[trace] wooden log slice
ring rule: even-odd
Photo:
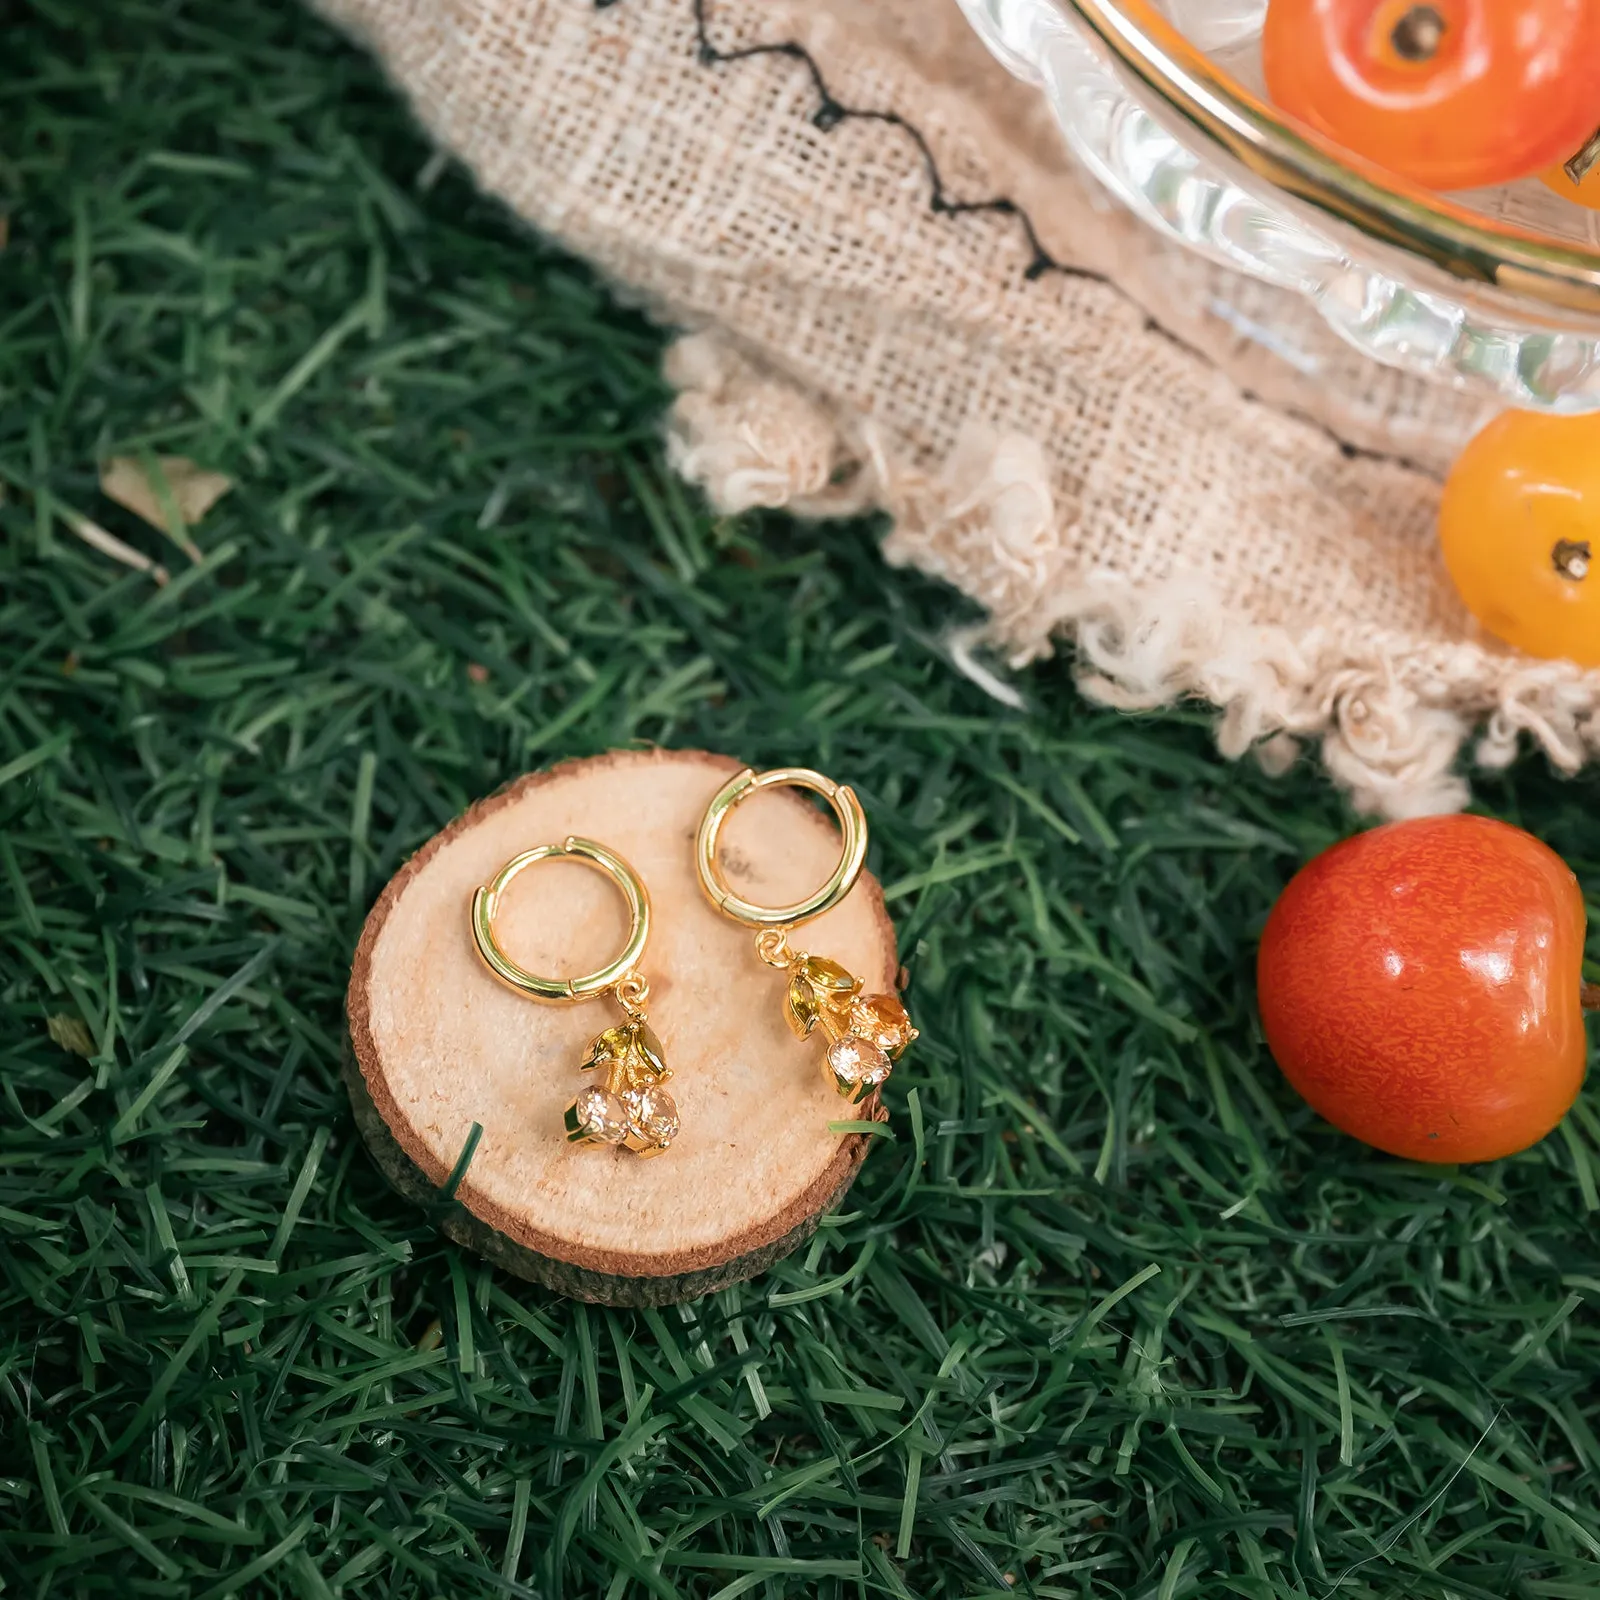
[[[426,844],[389,883],[365,923],[347,997],[353,1058],[346,1073],[359,1124],[387,1178],[408,1197],[436,1202],[478,1123],[483,1134],[440,1224],[447,1234],[516,1274],[580,1298],[613,1305],[661,1305],[707,1293],[758,1273],[805,1241],[853,1182],[871,1136],[830,1131],[829,1123],[882,1116],[874,1099],[853,1110],[822,1077],[820,1039],[797,1040],[783,1019],[784,977],[756,959],[752,932],[712,911],[697,883],[692,843],[708,800],[741,763],[706,751],[620,751],[528,775],[474,806]],[[612,1000],[542,1005],[500,985],[478,960],[469,925],[470,896],[516,853],[573,834],[591,837],[619,852],[645,879],[653,900],[652,933],[640,967],[650,983],[649,1017],[662,1042],[683,1127],[668,1150],[652,1158],[564,1141],[563,1112],[584,1084],[578,1068],[587,1040],[621,1016]],[[548,860],[522,875],[510,890],[496,930],[510,957],[532,970],[559,977],[592,971],[621,949],[627,929],[621,896],[605,877],[578,863]],[[794,790],[759,795],[728,818],[721,857],[730,886],[764,904],[790,904],[824,881],[839,857],[834,821]],[[873,991],[894,991],[895,938],[878,883],[865,872],[847,900],[795,936],[801,948],[839,959]]]

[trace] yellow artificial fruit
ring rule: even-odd
[[[1512,411],[1494,420],[1467,445],[1448,477],[1440,509],[1439,534],[1445,563],[1465,605],[1491,634],[1528,654],[1544,658],[1566,658],[1584,666],[1600,666],[1600,462],[1600,415],[1559,417]]]

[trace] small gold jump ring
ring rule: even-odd
[[[571,835],[563,843],[543,845],[511,858],[490,883],[475,890],[470,914],[476,948],[487,967],[505,984],[542,1002],[566,1002],[588,1000],[618,987],[630,976],[643,951],[649,934],[650,902],[646,886],[629,863],[603,845]],[[629,909],[630,929],[625,949],[608,964],[587,975],[569,979],[553,979],[534,974],[510,959],[500,947],[493,931],[503,895],[517,875],[536,862],[562,858],[583,861],[604,873],[620,888]]]
[[[854,790],[810,769],[792,768],[775,769],[759,774],[747,767],[727,782],[712,799],[701,822],[695,847],[700,886],[715,907],[729,917],[756,928],[791,927],[813,920],[841,902],[855,884],[864,863],[868,839],[867,819]],[[814,894],[787,907],[762,907],[735,894],[723,881],[717,859],[718,838],[725,819],[738,804],[761,790],[776,787],[803,788],[826,799],[837,817],[842,837],[841,857],[832,874]]]

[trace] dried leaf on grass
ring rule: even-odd
[[[231,477],[202,468],[184,456],[168,456],[145,458],[118,456],[107,461],[101,469],[100,486],[103,493],[159,530],[170,534],[196,560],[201,554],[185,536],[185,531],[199,523],[216,502],[234,486]]]
[[[82,1019],[70,1013],[51,1014],[47,1019],[47,1028],[50,1038],[65,1050],[86,1058],[94,1054],[95,1046],[93,1038]]]

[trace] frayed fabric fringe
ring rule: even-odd
[[[884,556],[949,582],[982,605],[990,618],[985,639],[1015,669],[1070,642],[1084,693],[1126,710],[1152,709],[1192,696],[1219,708],[1218,746],[1230,758],[1250,752],[1270,771],[1285,770],[1305,743],[1318,746],[1325,768],[1363,813],[1399,818],[1460,809],[1470,797],[1459,767],[1467,745],[1481,767],[1509,765],[1526,735],[1561,771],[1572,772],[1600,751],[1600,673],[1490,650],[1472,641],[1424,646],[1346,627],[1292,634],[1279,625],[1257,625],[1219,601],[1201,575],[1176,571],[1146,583],[1116,573],[1068,569],[1069,534],[1054,502],[1045,455],[1037,441],[974,424],[965,429],[949,459],[931,469],[892,458],[871,422],[839,417],[782,377],[765,371],[714,333],[680,339],[668,356],[667,376],[679,392],[668,423],[673,465],[725,513],[778,506],[802,517],[843,517],[880,509],[892,519]],[[973,675],[1003,699],[1015,699],[1004,681],[977,667]],[[959,641],[968,661],[974,640]]]

